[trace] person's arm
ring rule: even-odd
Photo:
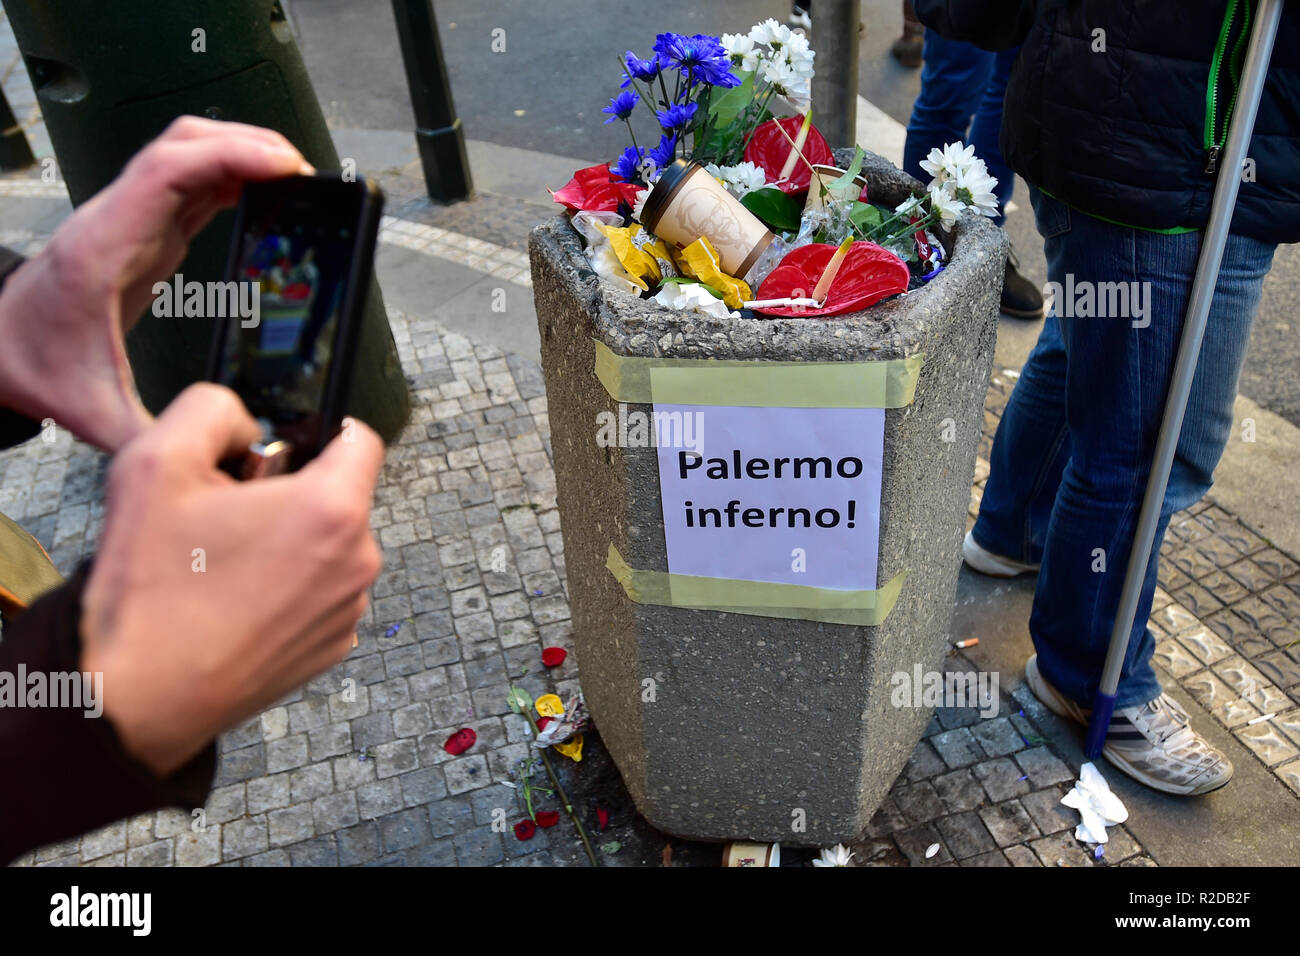
[[[1053,5],[1059,0],[913,0],[917,16],[927,29],[931,29],[947,39],[967,42],[986,50],[999,51],[1013,48],[1024,40],[1039,10]]]
[[[0,639],[0,694],[22,692],[27,705],[36,686],[73,688],[72,672],[90,676],[91,698],[75,706],[13,706],[0,695],[0,860],[127,815],[171,804],[201,806],[212,778],[215,736],[263,709],[348,655],[368,590],[383,563],[369,526],[369,508],[384,452],[379,438],[359,421],[297,473],[241,484],[218,469],[218,462],[245,452],[261,431],[233,391],[208,384],[191,385],[153,423],[135,395],[123,344],[125,329],[147,307],[153,284],[174,272],[194,235],[221,209],[235,204],[244,182],[312,171],[296,148],[274,131],[186,117],[134,158],[115,182],[77,210],[41,253],[15,270],[0,295],[0,404],[38,421],[48,416],[84,439],[116,453],[109,475],[106,516],[96,558],[64,586],[6,624]]]
[[[8,692],[22,697],[5,701],[0,716],[0,833],[0,866],[27,850],[61,840],[136,813],[173,805],[188,810],[203,806],[215,771],[217,755],[214,742],[169,777],[159,777],[126,752],[111,721],[94,714],[103,704],[103,685],[92,676],[76,707],[24,706],[36,700],[32,674],[46,682],[46,704],[50,704],[50,675],[81,674],[81,598],[91,565],[86,564],[62,587],[44,596],[18,618],[6,623],[0,645],[0,681],[9,680]]]
[[[40,423],[7,408],[0,408],[0,449],[8,448],[28,440],[40,432]],[[20,254],[0,246],[0,289],[11,273],[19,267],[25,260]],[[6,344],[0,341],[0,349]]]

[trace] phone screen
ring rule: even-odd
[[[247,186],[229,278],[241,283],[241,301],[252,303],[252,314],[226,320],[215,379],[238,393],[267,436],[291,442],[298,465],[313,454],[325,438],[322,417],[339,339],[339,327],[356,250],[364,187],[310,176]]]

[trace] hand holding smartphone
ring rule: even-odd
[[[358,335],[373,268],[373,255],[384,198],[377,186],[360,177],[348,182],[333,173],[248,183],[238,205],[225,282],[255,283],[251,297],[240,289],[241,301],[253,302],[252,315],[217,318],[207,378],[235,390],[263,429],[263,440],[252,447],[247,458],[226,468],[242,479],[298,469],[325,447],[341,428],[353,372]]]

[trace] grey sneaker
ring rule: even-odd
[[[1024,573],[1033,573],[1039,571],[1039,564],[1023,563],[991,552],[981,546],[974,540],[972,532],[968,531],[963,542],[963,559],[966,565],[984,575],[1001,578],[1012,578]]]
[[[1189,714],[1171,697],[1164,693],[1143,706],[1118,709],[1112,716],[1102,754],[1118,769],[1151,788],[1175,795],[1200,795],[1222,787],[1232,778],[1233,767],[1227,757],[1189,727]],[[1090,711],[1060,693],[1041,676],[1034,654],[1026,663],[1026,680],[1035,696],[1056,714],[1086,725]]]

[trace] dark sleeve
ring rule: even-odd
[[[918,19],[929,29],[948,39],[967,42],[986,50],[997,51],[1009,49],[1023,42],[1029,31],[1038,9],[1054,6],[1059,0],[912,0]]]
[[[15,620],[6,622],[0,644],[0,866],[33,848],[65,839],[134,814],[173,805],[189,811],[204,805],[216,767],[215,743],[169,778],[161,779],[126,753],[108,717],[87,717],[85,707],[19,706],[21,700],[4,694],[22,694],[21,704],[32,701],[30,674],[70,674],[79,670],[81,653],[79,629],[81,595],[91,566],[86,561],[67,584],[43,597]],[[93,684],[101,707],[103,684]],[[19,686],[19,678],[26,676],[28,687]]]
[[[36,436],[40,429],[39,423],[6,409],[0,409],[0,449],[11,447]],[[20,254],[0,246],[0,287],[8,276],[26,260]],[[5,347],[5,343],[0,342],[0,347]]]

